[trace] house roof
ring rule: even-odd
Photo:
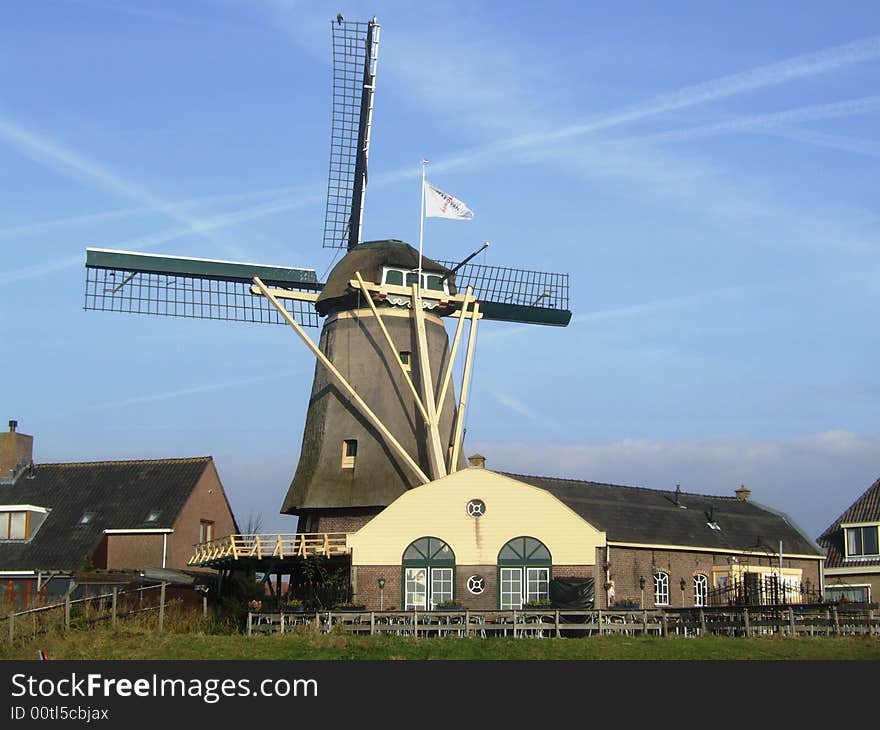
[[[699,547],[721,551],[765,552],[769,555],[777,555],[779,541],[783,540],[783,553],[820,556],[821,552],[813,541],[786,515],[752,501],[744,501],[737,498],[669,491],[549,477],[507,474],[511,478],[549,491],[596,528],[605,531],[609,542],[629,543],[646,545]],[[708,522],[714,522],[720,529],[711,528]]]
[[[861,566],[880,566],[880,559],[871,559],[845,560],[845,552],[843,542],[843,532],[840,528],[840,524],[866,522],[880,522],[880,479],[878,479],[844,512],[824,531],[818,539],[819,544],[827,549],[826,568]]]
[[[50,510],[46,519],[29,541],[0,541],[0,570],[77,570],[101,543],[105,529],[170,529],[206,467],[212,460],[210,456],[191,458],[130,461],[112,461],[34,465],[32,472],[25,470],[12,485],[0,485],[0,505],[33,505]],[[94,514],[87,524],[78,524],[86,511]],[[160,512],[154,521],[146,522],[147,514],[156,510]]]

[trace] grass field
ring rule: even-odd
[[[880,639],[823,637],[807,638],[725,638],[594,637],[579,639],[533,639],[421,638],[390,636],[340,636],[308,633],[248,637],[240,634],[214,634],[196,630],[158,635],[150,627],[127,627],[114,630],[101,628],[49,634],[35,639],[18,639],[12,647],[7,643],[0,644],[0,659],[36,659],[38,649],[46,651],[50,659],[94,660],[99,659],[122,660],[265,659],[302,660],[306,659],[363,660],[387,659],[394,660],[552,660],[844,660],[849,659],[880,660]]]

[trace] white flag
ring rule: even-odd
[[[474,217],[473,212],[460,200],[437,188],[425,180],[425,217],[437,217],[469,220]]]

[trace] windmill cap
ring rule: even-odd
[[[362,243],[347,253],[332,270],[316,302],[316,308],[322,316],[335,309],[354,308],[358,306],[359,294],[351,291],[349,283],[358,271],[365,282],[381,283],[384,267],[394,267],[413,271],[419,267],[419,252],[409,244],[393,239]],[[444,274],[450,270],[435,260],[422,256],[422,271]],[[449,292],[455,294],[454,275],[449,280]]]

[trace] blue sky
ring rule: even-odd
[[[259,513],[267,530],[294,530],[295,520],[277,513],[296,464],[314,365],[305,349],[282,327],[116,315],[82,311],[84,248],[94,246],[311,267],[324,274],[334,253],[321,248],[330,116],[330,20],[339,9],[349,20],[378,16],[382,29],[364,238],[418,239],[419,160],[428,157],[430,181],[464,200],[477,216],[469,222],[428,219],[425,251],[436,258],[459,259],[489,240],[483,263],[570,272],[574,318],[567,329],[486,323],[481,332],[467,426],[466,450],[485,453],[490,468],[726,495],[745,482],[756,500],[788,512],[814,537],[880,474],[879,298],[880,12],[875,3],[703,3],[526,4],[376,2],[369,5],[266,1],[6,0],[0,7],[0,412],[36,437],[37,462],[213,454],[239,521]]]

